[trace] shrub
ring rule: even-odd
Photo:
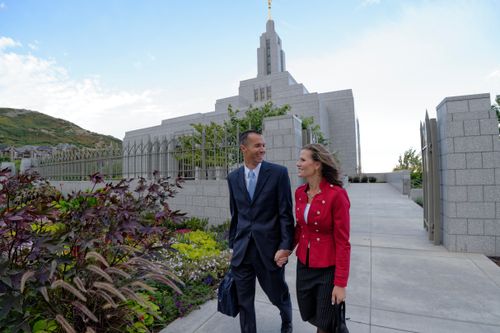
[[[166,221],[166,225],[168,229],[173,230],[182,230],[184,229],[196,231],[194,230],[200,230],[204,231],[207,230],[208,226],[208,218],[190,217],[189,218],[181,219],[174,221],[169,221],[171,220]]]
[[[207,230],[208,222],[208,218],[207,218],[190,217],[190,218],[184,221],[185,228],[195,231],[198,230],[204,231]]]
[[[372,176],[368,177],[369,184],[370,183],[375,183],[377,182],[377,178]]]
[[[166,200],[175,194],[179,183],[172,184],[155,174],[155,180],[148,184],[145,179],[139,179],[138,185],[133,191],[129,189],[130,181],[122,180],[117,185],[107,184],[102,189],[74,193],[65,197],[35,174],[27,174],[11,177],[3,170],[0,174],[0,310],[0,321],[5,332],[30,331],[50,331],[57,327],[57,331],[80,332],[136,331],[144,331],[140,323],[148,312],[148,319],[155,318],[157,309],[140,295],[145,291],[153,292],[152,284],[163,285],[180,293],[177,285],[182,283],[160,262],[152,261],[159,252],[174,234],[165,227],[167,221],[180,221],[184,217],[180,212],[170,210]],[[98,173],[90,177],[94,184],[103,183],[102,178]]]
[[[415,172],[411,173],[410,177],[411,179],[411,188],[422,188],[422,171],[418,171],[420,172]]]
[[[155,324],[151,327],[161,329],[180,316],[184,316],[198,307],[198,306],[215,297],[215,281],[206,280],[204,281],[191,281],[187,283],[182,294],[176,293],[169,289],[160,289],[154,292],[150,296],[159,307],[159,312],[162,318],[161,324]]]
[[[179,234],[179,242],[172,245],[172,247],[180,252],[180,254],[186,257],[191,260],[195,260],[200,259],[206,257],[212,257],[217,256],[221,253],[217,243],[213,237],[209,234],[200,230],[197,230],[183,234]]]
[[[359,183],[360,181],[360,177],[359,176],[355,176],[354,178],[353,176],[352,182],[355,183]]]
[[[212,225],[209,227],[209,231],[213,234],[221,249],[227,249],[228,247],[229,235],[230,221],[229,219],[224,222],[224,223],[217,225]]]
[[[367,183],[368,181],[368,177],[365,175],[361,177],[361,183]]]
[[[164,251],[164,259],[173,270],[175,274],[185,281],[201,280],[210,274],[214,278],[219,278],[227,271],[229,260],[229,251],[219,243],[217,243],[213,234],[201,231],[193,231],[182,234],[177,237],[176,242],[170,246],[178,251]]]

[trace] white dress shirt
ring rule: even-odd
[[[249,185],[249,173],[251,169],[250,169],[245,165],[244,164],[245,176],[245,180],[247,189]],[[253,171],[255,175],[255,182],[257,183],[258,178],[260,170],[261,164],[263,163],[259,163]]]

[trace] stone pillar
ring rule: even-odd
[[[125,178],[130,178],[129,173],[129,167],[130,151],[129,153],[130,146],[130,142],[126,142],[124,141],[122,145],[122,154],[123,158],[122,163],[122,177]],[[80,154],[80,159],[82,156],[80,152]]]
[[[175,153],[177,142],[175,138],[171,138],[168,142],[165,154],[166,158],[166,164],[167,176],[171,177],[172,180],[175,180],[179,175],[179,166],[177,161],[175,157]]]
[[[24,158],[21,160],[20,169],[20,173],[23,174],[28,170],[33,167],[33,165],[32,158]]]
[[[500,147],[497,116],[491,109],[490,94],[485,94],[474,95],[445,98],[437,107],[438,133],[440,151],[441,177],[441,211],[443,227],[443,243],[446,248],[452,251],[465,252],[476,252],[488,255],[500,255]]]
[[[7,169],[11,170],[10,171],[10,175],[15,176],[16,174],[16,170],[15,163],[11,162],[1,162],[0,165],[0,170]]]
[[[264,119],[263,128],[263,135],[266,142],[266,159],[270,162],[276,163],[287,167],[290,177],[292,191],[294,192],[295,188],[303,182],[297,175],[297,169],[296,165],[302,145],[302,121],[297,117],[293,115],[283,115]]]

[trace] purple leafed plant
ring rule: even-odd
[[[167,202],[180,186],[179,179],[172,183],[156,174],[153,181],[138,179],[136,188],[131,189],[133,182],[128,180],[105,184],[101,175],[95,174],[90,177],[95,186],[100,183],[104,187],[85,192],[81,191],[64,196],[44,180],[34,173],[11,176],[3,169],[0,173],[0,328],[9,332],[30,331],[36,323],[51,321],[67,332],[94,332],[123,331],[135,322],[137,317],[132,307],[126,305],[135,302],[151,313],[155,313],[138,293],[153,290],[152,285],[165,284],[179,292],[178,284],[182,283],[161,263],[153,259],[157,251],[165,247],[174,232],[166,228],[166,224],[180,222],[184,217],[183,213],[171,210]]]

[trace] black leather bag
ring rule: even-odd
[[[237,316],[239,312],[238,299],[237,295],[236,286],[232,272],[229,270],[224,277],[219,286],[218,293],[218,305],[217,310],[222,313],[229,316],[233,317]]]
[[[349,331],[346,325],[345,308],[346,307],[345,302],[341,302],[340,304],[334,304],[333,307],[334,314],[333,319],[331,332],[334,333],[349,333]]]

